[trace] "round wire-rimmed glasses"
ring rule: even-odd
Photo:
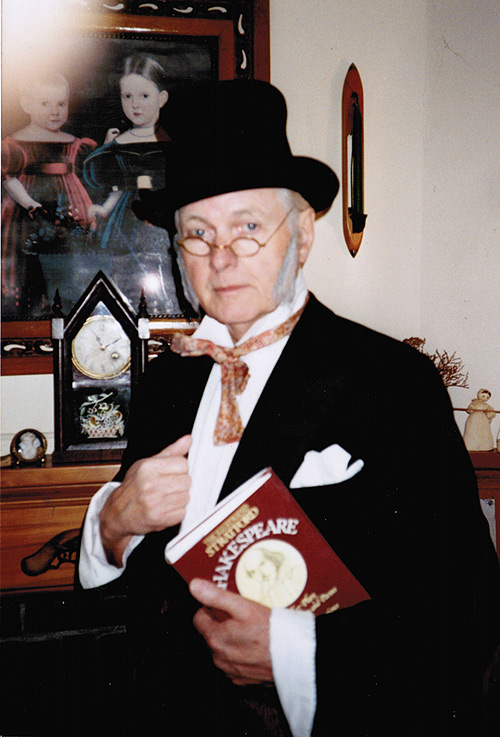
[[[177,241],[178,245],[188,253],[195,256],[208,257],[213,249],[221,250],[227,248],[237,257],[250,257],[256,255],[260,249],[266,246],[283,225],[294,209],[292,207],[264,243],[259,242],[255,238],[244,236],[239,236],[228,244],[221,244],[211,243],[200,237],[194,237],[190,236]]]

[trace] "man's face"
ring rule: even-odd
[[[267,245],[252,257],[236,257],[229,248],[211,250],[210,256],[202,257],[191,255],[182,249],[182,256],[187,276],[203,308],[208,315],[227,325],[233,340],[238,341],[256,320],[275,309],[278,305],[274,292],[274,287],[286,254],[290,240],[289,224],[285,222],[273,236]],[[180,238],[198,235],[211,243],[228,244],[238,236],[252,237],[261,243],[266,242],[288,211],[274,188],[234,192],[217,196],[186,205],[180,211]],[[300,238],[295,272],[305,262],[311,244],[308,239]],[[307,209],[299,214],[299,226],[303,220],[314,221]]]

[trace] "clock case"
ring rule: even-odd
[[[108,392],[119,389],[128,393],[127,414],[140,377],[146,367],[148,355],[149,323],[145,301],[140,303],[138,316],[134,315],[119,291],[103,272],[100,270],[66,318],[62,314],[55,303],[52,320],[55,429],[55,447],[51,462],[58,464],[70,463],[119,461],[126,445],[126,436],[95,439],[78,438],[75,426],[79,386],[88,391]],[[101,309],[101,304],[120,324],[130,341],[131,357],[130,366],[123,375],[109,379],[92,379],[81,374],[72,362],[72,342],[87,319]]]

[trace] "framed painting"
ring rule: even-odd
[[[15,59],[9,59],[10,47],[30,51],[32,67],[36,67],[36,41],[4,46],[3,84],[2,197],[2,373],[6,375],[52,372],[52,347],[50,337],[50,320],[56,289],[66,315],[98,271],[103,270],[137,311],[141,293],[144,289],[152,326],[151,354],[163,349],[172,331],[194,329],[196,317],[184,299],[167,231],[138,220],[131,207],[141,187],[160,189],[165,183],[165,153],[169,147],[168,104],[185,85],[196,81],[242,77],[269,78],[268,0],[231,1],[211,6],[201,1],[178,7],[166,2],[135,2],[108,4],[84,3],[87,12],[71,13],[71,24],[63,29],[65,38],[57,44],[59,54],[51,66],[43,63],[44,76],[26,72],[20,85]],[[158,118],[154,126],[154,140],[139,140],[148,128],[135,123],[136,112],[125,105],[119,81],[132,73],[142,77],[158,91]],[[55,112],[45,123],[36,105],[40,103],[40,89],[45,90],[43,104],[66,105],[66,112]],[[61,35],[61,17],[53,20]],[[43,125],[51,130],[49,137],[43,136]],[[38,141],[32,130],[42,131]]]

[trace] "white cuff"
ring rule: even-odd
[[[127,560],[130,554],[142,540],[144,536],[134,536],[127,546],[123,556],[123,567],[119,568],[109,563],[102,544],[100,533],[100,513],[106,501],[110,495],[120,484],[116,482],[108,482],[95,494],[90,503],[86,516],[82,536],[79,565],[79,578],[83,589],[89,589],[104,585],[120,577],[125,569]]]
[[[274,679],[279,698],[293,737],[309,737],[312,731],[316,707],[316,676],[315,659],[316,647],[315,618],[311,611],[298,611],[282,608],[273,608],[270,621],[270,650]]]

